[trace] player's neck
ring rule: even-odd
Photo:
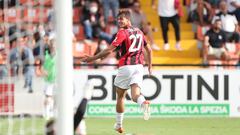
[[[123,28],[125,29],[132,28],[132,25],[127,25]]]

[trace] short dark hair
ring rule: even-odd
[[[129,9],[121,9],[120,11],[119,9],[118,17],[121,16],[123,16],[130,20],[131,18],[131,13]]]
[[[220,21],[221,23],[221,19],[219,18],[217,19],[215,19],[214,23],[215,23]]]

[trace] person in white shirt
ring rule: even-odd
[[[240,19],[240,0],[227,0],[228,7],[228,11],[236,16],[236,17],[239,23]]]
[[[219,6],[220,12],[214,16],[214,17],[212,21],[213,23],[216,19],[220,19],[222,23],[222,29],[224,30],[226,34],[226,38],[227,42],[233,42],[238,43],[240,39],[240,37],[238,33],[238,23],[237,19],[235,15],[229,13],[228,10],[228,9],[226,1],[222,0],[219,4]]]
[[[180,45],[180,28],[179,24],[180,22],[179,17],[177,13],[177,10],[175,9],[174,0],[158,0],[158,13],[162,30],[162,34],[164,39],[164,45],[163,49],[166,50],[170,49],[169,48],[168,37],[167,32],[168,34],[168,24],[171,23],[172,23],[173,26],[175,31],[176,45],[177,46],[175,46],[177,50],[181,51],[182,49]],[[152,7],[155,8],[155,0],[152,0]]]

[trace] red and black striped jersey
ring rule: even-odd
[[[120,29],[117,34],[114,40],[111,45],[115,46],[120,48],[119,53],[120,54],[119,67],[126,65],[132,65],[143,64],[144,60],[144,46],[148,45],[147,44],[145,37],[143,33],[140,29],[132,27],[125,29]]]

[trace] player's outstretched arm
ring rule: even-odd
[[[114,51],[116,47],[112,45],[111,45],[109,46],[108,47],[108,48],[104,50],[93,56],[86,56],[86,57],[82,59],[82,61],[87,62],[91,62],[97,60],[97,59],[105,57]]]
[[[148,66],[149,75],[153,74],[152,73],[152,50],[149,44],[148,43],[145,47],[146,52],[147,52]]]

